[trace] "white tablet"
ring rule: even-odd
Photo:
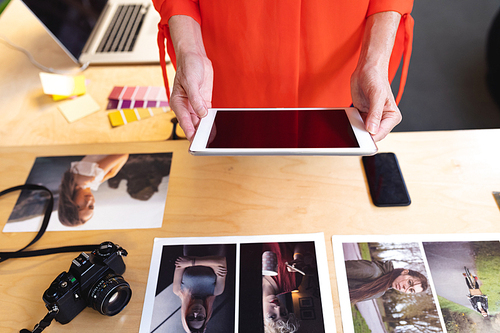
[[[202,118],[189,150],[193,155],[371,155],[377,153],[377,148],[371,136],[365,129],[364,123],[357,108],[287,108],[235,109],[209,109],[207,117]]]

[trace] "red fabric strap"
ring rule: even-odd
[[[405,29],[404,43],[403,62],[402,70],[398,92],[396,99],[396,103],[399,105],[403,94],[407,78],[412,49],[414,21],[410,14],[405,14],[402,18]]]
[[[166,89],[166,93],[169,103],[170,101],[170,91],[168,77],[166,67],[166,55],[165,36],[164,29],[166,29],[166,27],[161,25],[161,23],[159,23],[158,27],[158,31],[157,42],[159,50],[160,58],[160,66],[161,66],[164,83],[164,85]]]

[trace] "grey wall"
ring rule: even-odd
[[[500,109],[494,102],[487,89],[486,82],[486,43],[488,32],[493,20],[500,8],[500,1],[496,0],[464,1],[446,0],[415,0],[412,16],[415,20],[415,24],[413,50],[406,87],[400,106],[403,116],[403,122],[396,127],[394,131],[438,130],[500,127]],[[392,86],[397,87],[397,79]]]

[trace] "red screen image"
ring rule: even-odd
[[[260,111],[254,110],[237,111],[227,110],[217,112],[212,130],[215,135],[214,139],[206,146],[210,148],[355,148],[359,146],[345,110],[293,110]]]

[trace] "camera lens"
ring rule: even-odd
[[[129,302],[132,294],[129,284],[124,280],[122,276],[112,274],[108,274],[107,276],[99,281],[91,288],[89,296],[90,306],[104,315],[112,316],[120,312]]]

